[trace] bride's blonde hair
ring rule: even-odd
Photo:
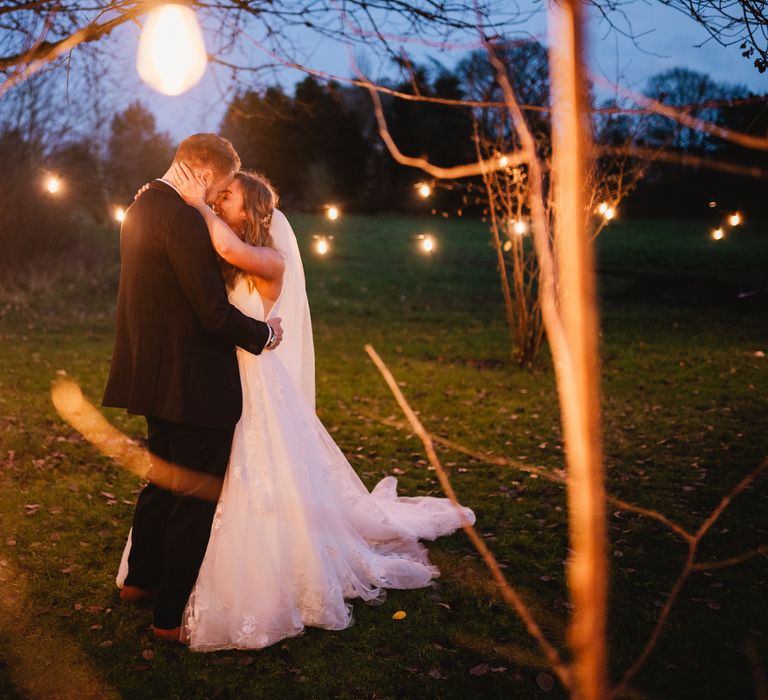
[[[276,189],[266,177],[253,171],[239,170],[234,177],[240,183],[243,194],[243,204],[246,217],[241,230],[237,234],[245,243],[258,247],[266,247],[275,248],[270,231],[271,222],[274,210],[279,200]],[[228,263],[222,262],[222,270],[227,286],[233,287],[241,271]],[[252,288],[254,283],[253,278],[249,275],[249,284]]]

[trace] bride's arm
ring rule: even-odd
[[[210,237],[215,250],[226,261],[247,273],[255,275],[268,281],[279,279],[284,271],[284,260],[278,251],[267,247],[255,247],[243,242],[225,222],[213,212],[204,199],[205,185],[199,182],[192,172],[184,165],[174,164],[174,183],[187,203],[197,209],[203,217],[208,228]]]
[[[202,214],[208,228],[212,243],[216,251],[224,260],[247,273],[253,274],[268,281],[272,281],[281,277],[284,271],[284,261],[281,255],[276,250],[266,247],[257,247],[247,244],[240,240],[230,227],[211,210],[204,201],[200,204],[196,203],[192,205]]]

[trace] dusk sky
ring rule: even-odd
[[[717,82],[744,85],[757,94],[768,93],[768,74],[761,74],[742,56],[738,45],[723,47],[708,39],[705,30],[688,17],[657,2],[638,2],[625,6],[625,15],[637,38],[637,46],[628,38],[612,30],[593,13],[590,25],[590,61],[593,74],[615,80],[620,74],[623,85],[640,91],[649,76],[670,68],[681,66],[709,74]],[[126,61],[121,67],[126,73],[117,79],[124,102],[121,107],[137,97],[149,107],[157,118],[158,127],[178,139],[196,131],[216,131],[219,125],[225,108],[225,97],[234,89],[229,71],[218,67],[210,67],[204,80],[192,90],[178,97],[164,97],[143,85],[136,75],[132,61]],[[310,36],[300,40],[306,52],[306,63],[311,67],[345,76],[352,75],[346,46]],[[253,86],[258,87],[279,82],[289,89],[305,75],[297,71],[285,69],[278,73],[263,74]],[[545,15],[540,14],[525,24],[515,36],[533,36],[546,43]],[[125,47],[125,57],[134,57],[139,34],[138,26],[132,25],[124,28],[120,41]],[[465,52],[459,50],[451,54],[432,50],[432,55],[451,68]],[[430,55],[430,50],[409,44],[408,49],[418,61]],[[251,63],[265,62],[265,58],[252,52]],[[628,29],[627,22],[618,16],[614,19]],[[467,37],[467,42],[473,42],[475,37]],[[208,47],[213,44],[207,36]]]

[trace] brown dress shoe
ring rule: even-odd
[[[181,643],[181,627],[177,627],[170,629],[158,628],[153,625],[151,629],[154,637],[159,640],[164,641]]]
[[[119,597],[123,602],[135,604],[150,603],[156,598],[156,591],[152,591],[139,588],[135,586],[126,585],[120,590]]]

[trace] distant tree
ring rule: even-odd
[[[354,202],[360,195],[365,185],[370,145],[364,138],[362,124],[355,113],[347,109],[338,85],[334,82],[324,86],[311,76],[296,85],[294,97],[295,123],[298,127],[295,137],[301,145],[303,161],[315,174],[325,172],[332,178],[329,182],[333,198],[339,201]],[[328,195],[321,195],[322,201],[307,201],[308,206],[317,206],[327,199]],[[313,181],[316,185],[319,180],[316,176]]]
[[[620,117],[624,124],[636,124],[636,144],[658,149],[684,157],[695,156],[691,164],[678,164],[661,160],[652,164],[645,179],[629,203],[629,212],[639,215],[710,217],[721,209],[747,208],[751,211],[767,211],[765,199],[760,193],[764,188],[764,180],[731,173],[725,177],[715,168],[702,166],[709,160],[743,166],[757,166],[765,169],[767,165],[764,152],[744,148],[709,133],[692,128],[659,114],[654,113],[636,118]],[[679,67],[652,76],[647,83],[645,94],[665,104],[686,108],[686,113],[705,121],[742,132],[765,136],[767,123],[764,103],[749,101],[750,92],[742,86],[719,83],[702,73]],[[708,203],[713,201],[718,204],[714,211]]]
[[[40,260],[62,265],[65,254],[76,248],[81,239],[82,229],[72,226],[73,211],[67,198],[63,196],[52,196],[45,192],[43,174],[36,164],[42,157],[39,144],[30,144],[19,130],[5,130],[0,133],[0,160],[3,164],[3,202],[12,205],[0,207],[0,268],[5,279],[11,276],[23,277],[32,265],[40,269]]]
[[[673,106],[694,105],[724,99],[727,92],[725,87],[712,80],[709,76],[687,68],[677,67],[650,77],[644,91],[646,95],[662,103]],[[644,140],[651,145],[661,145],[675,150],[696,153],[706,153],[716,149],[717,140],[712,135],[683,125],[662,115],[654,114],[647,119]],[[707,106],[688,110],[691,115],[713,123],[717,123],[721,113],[717,106]]]
[[[174,153],[173,144],[170,135],[156,131],[155,119],[151,112],[137,100],[130,104],[124,112],[115,115],[112,120],[108,146],[108,153],[105,171],[109,181],[109,186],[118,200],[124,202],[130,202],[138,188],[146,182],[163,174],[170,164]]]
[[[505,66],[514,90],[521,104],[534,107],[545,108],[549,105],[550,97],[548,52],[546,47],[535,39],[513,41],[509,40],[498,41],[494,46],[494,51]],[[467,99],[489,102],[503,102],[503,96],[496,77],[496,71],[491,65],[486,51],[477,49],[459,62],[456,71],[465,86]],[[481,133],[488,137],[492,135],[510,142],[511,132],[499,133],[499,128],[510,127],[503,109],[489,107],[476,109],[475,114]],[[549,112],[526,110],[526,116],[533,132],[549,143]]]
[[[295,122],[295,113],[293,101],[280,87],[269,87],[263,94],[255,91],[247,91],[235,96],[227,109],[219,129],[220,133],[231,141],[239,153],[244,167],[265,173],[276,186],[283,201],[291,203],[299,200],[303,190],[304,177],[302,145],[294,139],[300,127]]]
[[[107,222],[112,213],[111,208],[117,205],[126,206],[130,200],[120,200],[116,192],[109,190],[110,184],[104,176],[104,167],[97,143],[89,138],[76,141],[66,142],[56,147],[49,155],[47,160],[52,170],[66,182],[67,190],[67,199],[70,206],[81,211],[92,221],[103,224]]]
[[[271,87],[262,93],[247,91],[235,97],[227,109],[220,128],[221,134],[230,139],[240,155],[244,166],[266,173],[277,187],[283,200],[301,208],[316,208],[332,199],[338,202],[353,203],[361,196],[366,183],[370,145],[363,135],[363,127],[354,111],[350,110],[339,87],[335,84],[323,85],[311,76],[296,85],[294,96],[288,96],[280,87]]]

